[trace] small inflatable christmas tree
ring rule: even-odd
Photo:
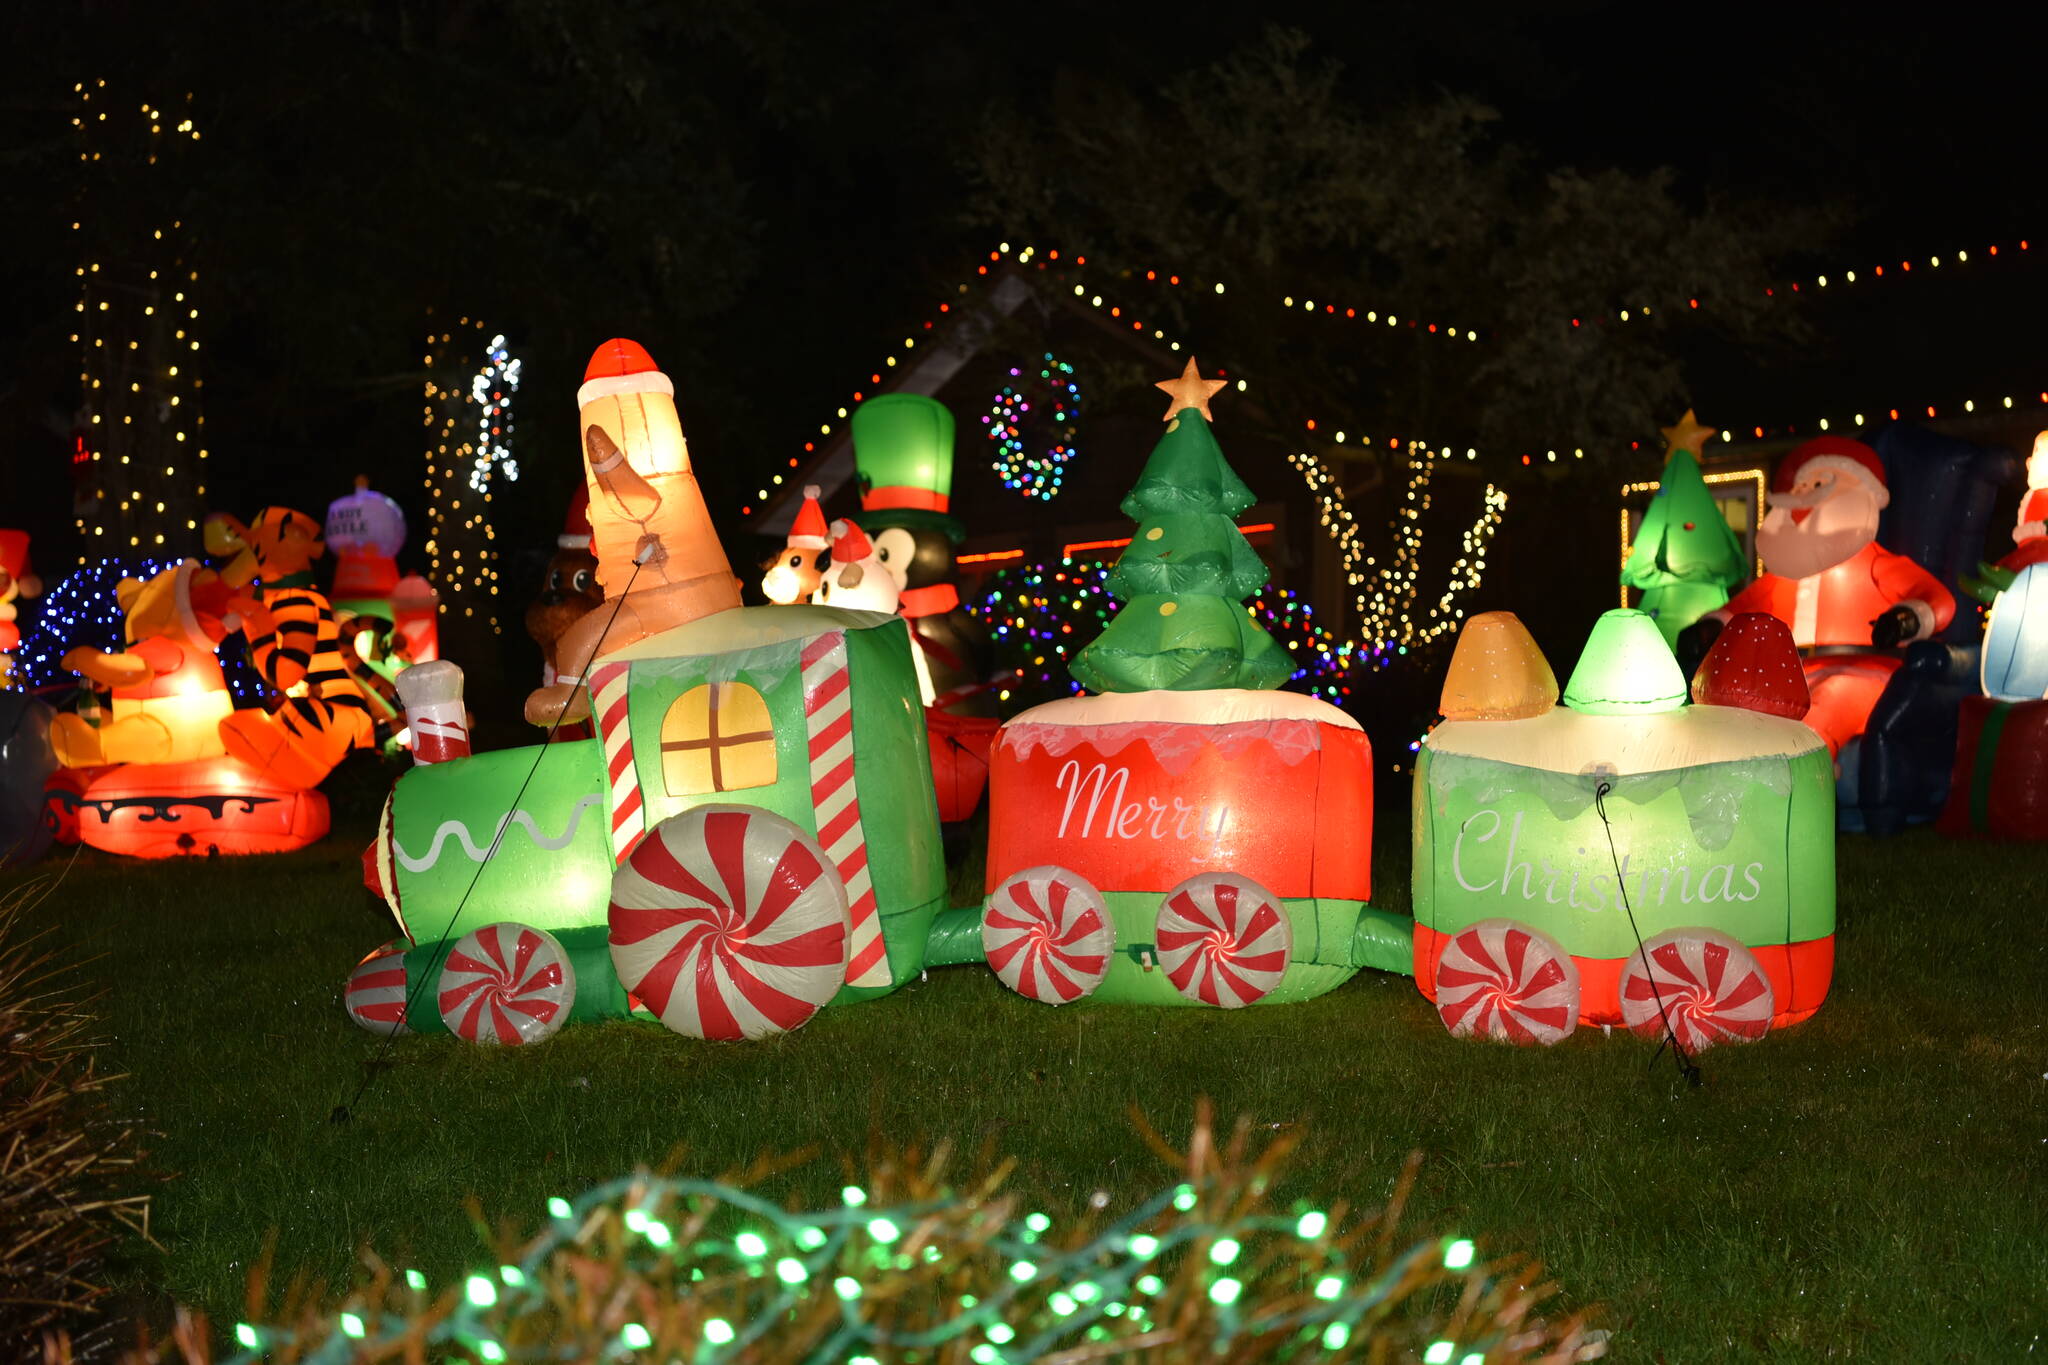
[[[1663,430],[1669,452],[1658,490],[1649,507],[1621,575],[1622,584],[1645,590],[1640,609],[1652,616],[1668,644],[1674,644],[1680,631],[1728,601],[1728,589],[1750,575],[1744,552],[1703,478],[1695,456],[1715,429],[1703,427],[1689,410],[1678,425]]]
[[[1167,428],[1121,509],[1138,524],[1132,540],[1107,579],[1110,591],[1125,605],[1105,631],[1073,660],[1072,674],[1084,687],[1099,693],[1226,688],[1269,689],[1278,687],[1292,672],[1287,655],[1241,603],[1267,583],[1267,568],[1234,524],[1234,517],[1252,504],[1255,498],[1229,466],[1211,432],[1208,400],[1224,383],[1201,379],[1192,359],[1180,379],[1157,384],[1172,396]]]

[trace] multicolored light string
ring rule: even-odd
[[[1015,678],[1000,697],[1009,702],[1017,692],[1068,695],[1081,690],[1067,672],[1070,658],[1100,634],[1121,606],[1106,586],[1113,560],[1079,560],[1069,557],[1055,563],[1008,564],[988,578],[980,594],[967,602],[967,610],[987,625],[999,669]],[[1291,589],[1269,585],[1245,604],[1266,630],[1288,650],[1297,665],[1286,687],[1342,705],[1352,696],[1354,674],[1386,667],[1394,656],[1389,649],[1367,649],[1332,635],[1316,621],[1313,605]]]
[[[1011,381],[993,396],[990,411],[982,417],[987,436],[996,448],[993,467],[1004,486],[1027,497],[1050,501],[1060,492],[1063,467],[1076,456],[1074,437],[1080,410],[1080,390],[1071,365],[1046,352],[1038,368],[1035,381],[1020,367],[1010,368]]]

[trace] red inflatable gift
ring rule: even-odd
[[[2048,841],[2048,701],[2005,702],[1982,696],[1965,697],[1959,714],[1957,750],[1948,800],[1937,827],[1944,834]]]

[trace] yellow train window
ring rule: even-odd
[[[680,796],[737,790],[774,784],[778,771],[773,723],[766,702],[758,691],[742,682],[709,683],[691,689],[673,703],[664,717],[660,739],[664,784],[669,795]]]

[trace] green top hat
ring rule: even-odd
[[[867,530],[891,527],[940,530],[956,543],[964,539],[964,528],[949,513],[955,437],[954,419],[945,405],[927,396],[893,392],[865,400],[851,415],[851,432],[862,501],[858,522]]]

